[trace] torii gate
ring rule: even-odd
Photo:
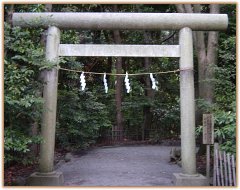
[[[192,31],[215,31],[227,29],[228,23],[228,16],[225,14],[195,14],[173,13],[89,13],[13,13],[13,25],[24,27],[39,27],[48,28],[48,32],[46,46],[46,59],[54,64],[59,64],[59,56],[108,56],[131,57],[180,57],[180,100],[181,122],[181,143],[182,173],[173,174],[174,183],[178,186],[195,186],[208,185],[205,177],[196,173],[195,132],[195,113],[194,90],[193,65],[193,48]],[[56,120],[58,69],[54,68],[46,71],[43,96],[44,100],[41,130],[43,141],[40,148],[40,161],[39,172],[35,172],[30,176],[28,185],[41,186],[50,186],[63,185],[63,176],[61,172],[55,172],[53,168],[54,158],[55,134]],[[123,30],[180,30],[179,37],[179,45],[86,45],[60,44],[60,28],[69,29],[84,29],[99,30],[103,29],[114,30],[118,29]]]

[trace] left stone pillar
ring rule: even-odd
[[[63,185],[63,176],[61,172],[54,172],[54,156],[55,140],[56,120],[57,98],[58,73],[57,67],[52,66],[54,67],[50,69],[46,69],[44,72],[44,83],[43,98],[44,100],[42,118],[41,133],[43,140],[40,146],[40,159],[39,172],[35,172],[29,177],[27,181],[27,185],[34,186],[58,186]],[[60,41],[60,30],[54,26],[50,26],[47,33],[46,52],[46,60],[53,64],[53,65],[57,65],[59,61],[59,57],[58,52]]]

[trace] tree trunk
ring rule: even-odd
[[[218,50],[217,52],[218,46],[219,32],[211,31],[208,34],[207,54],[207,59],[206,57],[207,62],[205,74],[205,77],[204,77],[206,81],[204,90],[206,90],[206,92],[203,97],[208,103],[213,104],[214,100],[214,90],[215,86],[214,81],[213,81],[215,77],[214,68],[217,64],[217,60]],[[219,14],[220,12],[220,6],[216,4],[211,4],[210,7],[210,13],[213,14]]]
[[[214,67],[217,63],[217,58],[218,38],[218,32],[208,32],[208,38],[207,43],[206,45],[205,38],[203,32],[197,32],[198,56],[198,73],[199,79],[198,77],[199,84],[198,89],[199,87],[199,97],[200,99],[204,99],[209,105],[212,105],[214,100],[214,86],[215,86],[213,81],[214,79]],[[219,5],[215,4],[211,4],[210,7],[210,13],[212,14],[216,14],[220,13],[220,9]]]
[[[39,131],[38,126],[38,122],[36,121],[34,121],[31,126],[30,136],[31,135],[33,137],[38,135]],[[38,155],[39,149],[38,145],[36,144],[32,144],[30,148],[31,152],[31,154],[35,157]]]
[[[198,96],[200,99],[204,99],[210,105],[213,103],[214,99],[214,85],[213,81],[214,77],[214,70],[213,68],[217,61],[218,36],[218,32],[208,32],[208,34],[206,37],[203,31],[197,31],[199,32],[194,32],[194,43],[196,50],[198,61]],[[189,3],[185,5],[179,4],[176,7],[177,11],[183,13],[201,13],[201,5],[194,5],[194,11]],[[216,14],[220,13],[220,8],[218,4],[210,4],[210,13],[212,14]],[[206,39],[207,36],[207,41]]]
[[[121,76],[117,76],[116,79],[116,89],[115,93],[116,109],[116,125],[113,130],[113,134],[114,140],[121,141],[123,140],[123,118],[121,109],[122,103],[122,80]],[[122,57],[118,57],[116,60],[116,73],[118,74],[122,73]],[[114,36],[114,40],[116,44],[121,44],[121,38],[119,30],[114,30],[113,32]],[[113,11],[116,12],[118,11],[117,5],[113,5]]]
[[[6,22],[11,25],[12,25],[12,15],[14,11],[14,4],[9,5],[9,8],[7,9],[7,13]]]
[[[152,117],[151,106],[149,105],[145,106],[144,106],[143,110],[144,118],[142,129],[142,140],[149,138],[149,133],[146,133],[147,129],[150,129],[151,127],[152,121]],[[151,87],[151,82],[149,76],[146,76],[145,79],[145,83],[146,87],[145,94],[146,95],[149,102],[151,102],[154,97],[154,92]],[[146,72],[149,72],[150,66],[152,62],[151,58],[147,57],[145,57],[144,60],[144,67]],[[144,31],[144,40],[145,44],[147,44],[151,43],[151,33],[149,32]]]
[[[9,8],[7,10],[6,23],[8,23],[12,28],[12,15],[14,11],[14,4],[11,4]],[[7,54],[7,50],[4,50],[4,56],[5,58]]]

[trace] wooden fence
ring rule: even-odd
[[[235,156],[225,152],[226,151],[221,151],[219,150],[219,146],[216,142],[214,145],[214,161],[213,180],[213,186],[236,186],[236,173]]]

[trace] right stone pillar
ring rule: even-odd
[[[194,86],[193,61],[193,45],[192,30],[187,27],[180,29],[179,39],[180,49],[180,101],[181,123],[181,151],[182,173],[173,173],[174,179],[174,184],[177,186],[204,186],[208,185],[206,177],[196,173],[196,155],[195,132],[195,109]]]

